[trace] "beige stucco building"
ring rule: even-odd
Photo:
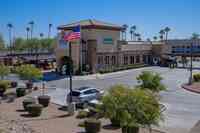
[[[83,69],[87,66],[90,70],[90,71],[94,73],[100,70],[105,69],[112,67],[116,67],[128,65],[141,64],[148,64],[151,62],[152,52],[152,42],[145,42],[141,41],[139,42],[129,41],[125,41],[121,40],[120,35],[123,30],[124,29],[120,26],[96,20],[89,20],[91,19],[77,22],[71,24],[63,25],[58,27],[59,32],[58,35],[58,42],[55,51],[58,68],[60,69],[62,65],[62,60],[61,62],[63,56],[68,56],[69,50],[67,43],[62,40],[62,32],[69,32],[74,26],[81,25],[81,39],[74,42],[72,42],[72,57],[75,71],[79,69],[79,68]]]

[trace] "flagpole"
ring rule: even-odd
[[[69,74],[70,84],[70,103],[72,103],[72,70],[69,70]],[[72,61],[72,54],[71,41],[69,41],[69,56]],[[70,69],[72,69],[71,66]]]
[[[82,49],[83,51],[82,46],[82,37],[81,33],[82,29],[81,31],[81,24],[80,26],[80,71],[82,74],[82,63],[83,65],[82,56]]]

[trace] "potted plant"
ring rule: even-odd
[[[90,119],[86,119],[84,125],[85,127],[85,131],[88,133],[96,133],[100,132],[101,126],[101,121],[93,118],[88,118]]]
[[[45,82],[43,82],[42,87],[42,95],[40,96],[38,96],[38,100],[39,104],[43,105],[43,107],[48,107],[48,106],[50,102],[50,96],[46,95],[45,94]]]
[[[27,104],[27,109],[30,115],[34,117],[40,116],[42,112],[42,107],[44,107],[40,104],[29,104],[28,106]]]
[[[1,80],[0,81],[0,96],[2,97],[8,88],[9,86],[9,81]]]
[[[39,95],[38,100],[39,104],[43,105],[43,107],[48,107],[48,106],[50,102],[50,96],[44,95],[40,96]]]
[[[15,81],[12,81],[11,84],[11,88],[16,88],[18,85],[19,84]]]
[[[144,127],[151,127],[151,125],[157,125],[162,117],[160,106],[158,101],[155,97],[151,92],[140,89],[131,89],[128,87],[120,85],[119,85],[112,87],[109,91],[103,98],[102,103],[103,101],[103,108],[104,106],[103,112],[105,113],[105,117],[111,119],[118,119],[122,128],[122,133],[138,133],[141,126]]]
[[[30,104],[36,104],[36,100],[32,98],[28,98],[28,99],[23,100],[23,104],[24,110],[28,111],[28,107],[26,107]]]
[[[17,87],[16,92],[17,97],[21,97],[26,95],[26,89],[24,88],[18,88]]]

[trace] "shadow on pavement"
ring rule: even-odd
[[[46,72],[44,73],[43,74],[43,81],[50,81],[63,79],[67,77],[68,76],[64,76],[57,74],[59,73],[53,72]]]

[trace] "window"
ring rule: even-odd
[[[111,59],[112,61],[112,65],[115,65],[116,63],[116,57],[114,56],[113,55]]]
[[[124,56],[124,65],[128,65],[128,56]]]
[[[146,55],[143,55],[143,63],[146,63]]]
[[[103,64],[103,56],[98,56],[98,64]]]
[[[134,56],[130,56],[130,64],[134,64]]]
[[[136,63],[140,63],[140,56],[138,54],[136,57]]]
[[[105,56],[105,64],[109,64],[109,56]]]
[[[89,94],[98,93],[98,91],[94,89],[91,89],[86,91],[85,90],[84,94]]]

